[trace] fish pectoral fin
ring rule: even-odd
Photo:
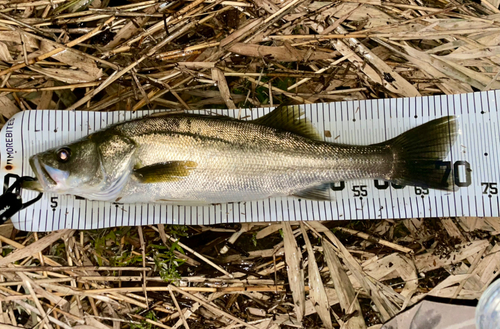
[[[177,181],[185,177],[189,176],[190,172],[197,167],[197,163],[193,161],[170,161],[166,162],[158,163],[142,167],[134,170],[133,175],[142,183],[153,183],[170,182]]]
[[[329,190],[330,184],[323,184],[321,185],[310,188],[294,193],[293,196],[306,199],[320,201],[332,201],[333,199],[330,195]]]
[[[270,113],[252,121],[253,123],[265,126],[288,131],[301,136],[315,140],[321,140],[321,139],[316,130],[312,125],[310,121],[304,117],[304,111],[297,105],[280,105]]]

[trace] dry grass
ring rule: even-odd
[[[0,291],[1,323],[25,327],[94,328],[126,327],[135,328],[179,328],[286,328],[290,327],[323,328],[376,328],[401,310],[427,296],[467,299],[475,299],[496,276],[500,265],[498,237],[500,225],[499,219],[453,219],[385,221],[335,222],[325,223],[315,222],[272,224],[249,224],[212,227],[185,227],[165,226],[137,228],[128,227],[91,231],[64,230],[43,235],[13,231],[9,223],[0,227],[0,240],[2,249]],[[360,239],[359,231],[372,233]]]
[[[425,2],[414,0],[389,1],[363,0],[327,2],[296,0],[196,1],[25,0],[0,0],[0,124],[17,112],[31,109],[134,110],[145,108],[227,108],[273,106],[279,103],[310,103],[343,100],[459,93],[500,88],[500,18],[497,0],[469,2],[458,0]],[[427,295],[473,299],[478,297],[500,269],[497,238],[500,230],[499,219],[451,219],[360,222],[324,224],[317,222],[262,226],[250,224],[215,227],[148,227],[79,232],[69,230],[44,234],[16,232],[10,224],[0,225],[0,328],[19,326],[34,328],[179,328],[263,328],[296,327],[319,328],[372,328]]]

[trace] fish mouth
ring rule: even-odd
[[[47,187],[56,186],[57,182],[53,179],[46,169],[44,165],[41,164],[37,156],[36,155],[30,158],[30,164],[38,180],[44,189]]]

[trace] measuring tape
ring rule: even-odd
[[[16,229],[28,231],[51,231],[65,228],[80,229],[93,229],[117,226],[168,224],[205,225],[223,223],[315,220],[345,220],[390,219],[460,216],[499,217],[500,145],[499,119],[500,90],[457,95],[341,102],[302,105],[306,115],[325,141],[347,144],[372,144],[385,141],[430,120],[448,115],[457,115],[460,133],[448,157],[438,164],[447,169],[444,175],[451,175],[459,189],[455,192],[440,191],[410,186],[400,186],[381,180],[357,180],[333,183],[330,191],[335,201],[318,201],[302,200],[292,197],[280,197],[256,201],[202,206],[184,206],[160,204],[116,204],[45,193],[39,202],[18,212],[12,219]],[[34,176],[28,161],[31,155],[73,141],[111,124],[145,116],[158,111],[116,112],[101,112],[50,110],[35,110],[18,113],[5,124],[0,134],[0,178],[4,180],[4,186],[11,186],[11,176]],[[268,113],[271,109],[194,111],[199,114],[214,113],[251,120]],[[36,198],[38,193],[24,190],[22,195],[25,200]]]

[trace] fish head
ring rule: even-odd
[[[88,139],[85,139],[74,143],[51,149],[35,155],[30,158],[30,164],[44,191],[56,192],[60,193],[69,192],[81,188],[85,188],[88,184],[94,185],[97,181],[102,181],[103,176],[100,167],[98,152],[96,143]]]
[[[55,148],[33,155],[30,159],[30,164],[44,192],[48,192],[77,195],[91,199],[104,201],[115,199],[127,181],[133,166],[132,160],[135,149],[135,143],[123,136],[101,132],[97,132],[73,143]]]

